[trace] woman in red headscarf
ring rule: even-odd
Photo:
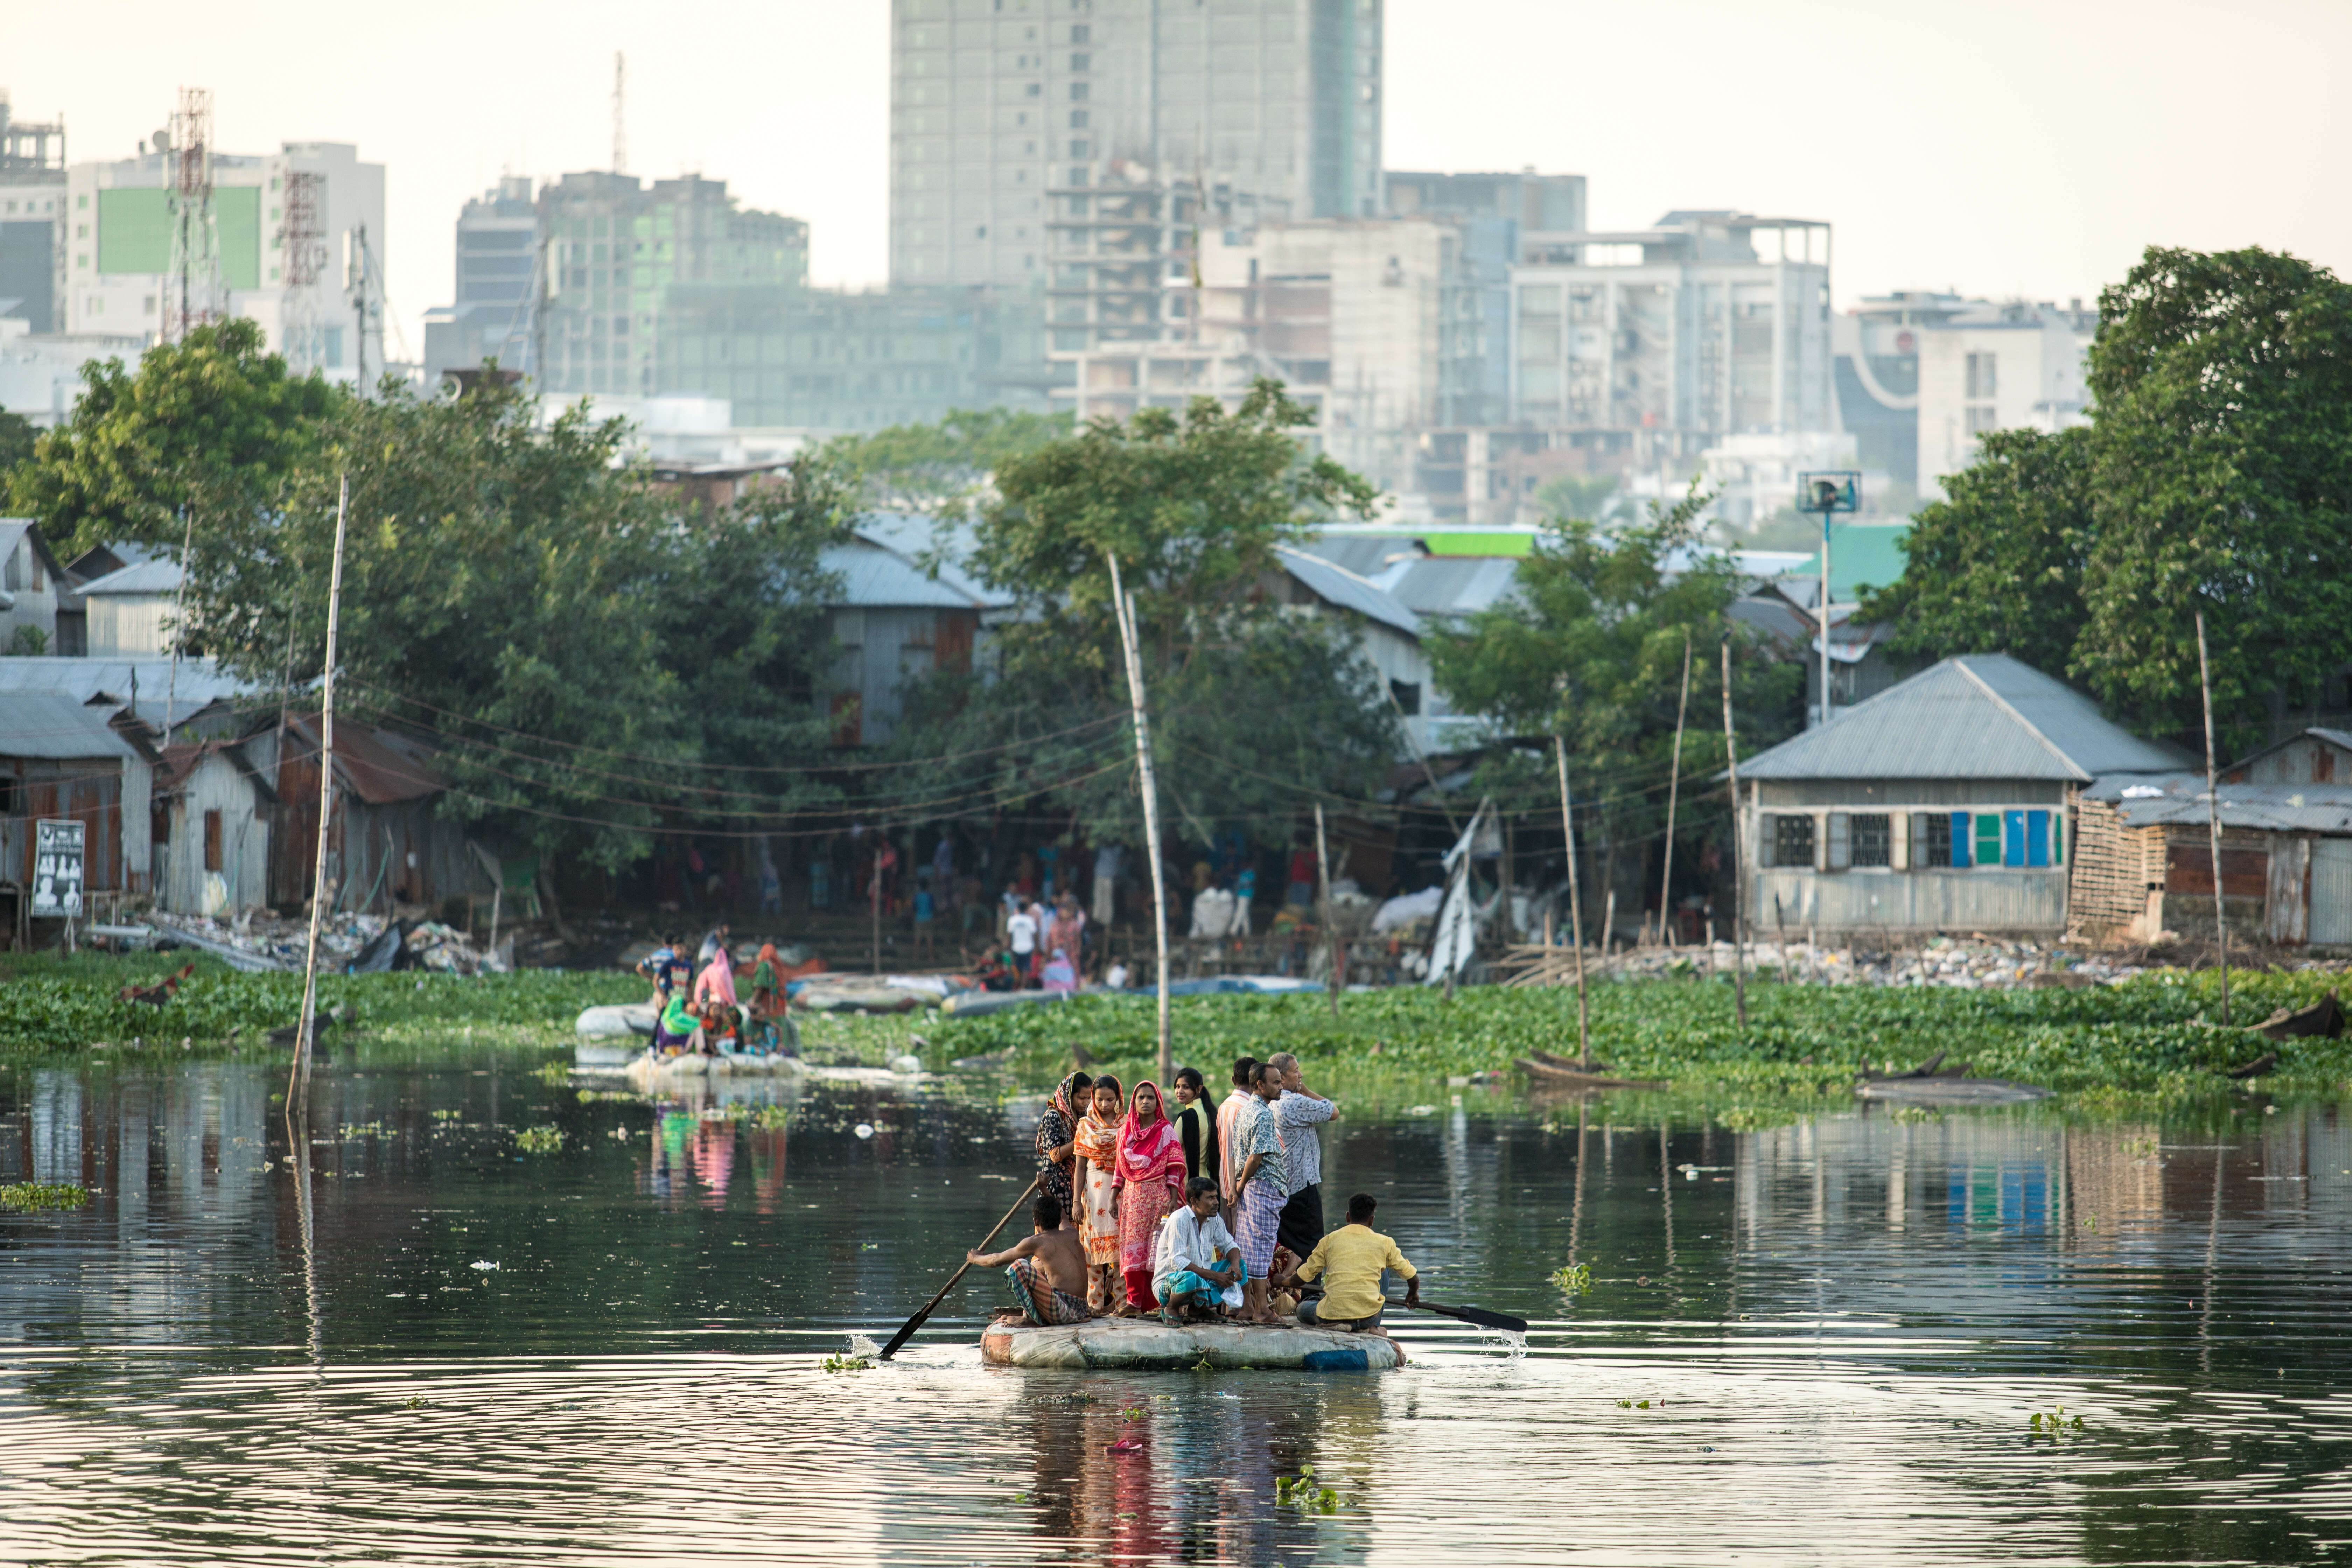
[[[1152,1289],[1154,1253],[1160,1226],[1179,1202],[1187,1170],[1181,1139],[1166,1115],[1161,1091],[1155,1083],[1146,1079],[1137,1084],[1119,1130],[1117,1171],[1118,1188],[1119,1262],[1127,1298],[1117,1315],[1127,1316],[1157,1309]]]

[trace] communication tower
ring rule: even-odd
[[[182,341],[192,328],[215,319],[220,313],[217,224],[213,197],[212,96],[208,89],[183,88],[171,122],[166,153],[172,231],[162,338],[165,342]]]

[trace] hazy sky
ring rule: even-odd
[[[1386,161],[1393,168],[1536,168],[1584,174],[1596,226],[1639,226],[1671,207],[1734,207],[1833,223],[1837,300],[1911,286],[2053,299],[2094,295],[2149,244],[2281,247],[2352,274],[2352,215],[2339,164],[2352,123],[2339,82],[2352,68],[2352,0],[1388,0]],[[76,159],[126,155],[165,121],[182,83],[213,89],[222,147],[258,153],[289,140],[347,140],[388,167],[390,296],[411,353],[421,351],[421,314],[450,295],[452,225],[462,202],[508,171],[543,175],[609,163],[613,51],[627,53],[629,169],[649,176],[695,170],[725,180],[748,203],[808,218],[820,282],[882,282],[887,268],[887,0],[418,1],[356,7],[259,0],[207,11],[137,0],[16,0],[0,32],[0,79],[22,119],[65,114]]]

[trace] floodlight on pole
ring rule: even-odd
[[[1820,718],[1825,726],[1832,717],[1832,675],[1830,630],[1831,594],[1831,519],[1833,514],[1856,512],[1859,509],[1859,472],[1841,470],[1801,473],[1798,477],[1798,510],[1821,516],[1822,524],[1820,591],[1817,606],[1822,685]]]

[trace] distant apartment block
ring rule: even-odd
[[[1381,0],[1231,0],[1173,5],[1163,0],[893,0],[890,273],[894,283],[1016,286],[1048,279],[1055,348],[1066,352],[1158,337],[1184,280],[1196,229],[1280,218],[1364,217],[1381,211]]]
[[[476,367],[487,360],[496,360],[501,368],[537,376],[537,309],[545,282],[540,271],[545,258],[539,242],[539,216],[530,178],[508,175],[481,197],[467,202],[456,225],[455,304],[428,311],[425,326],[427,371]]]

